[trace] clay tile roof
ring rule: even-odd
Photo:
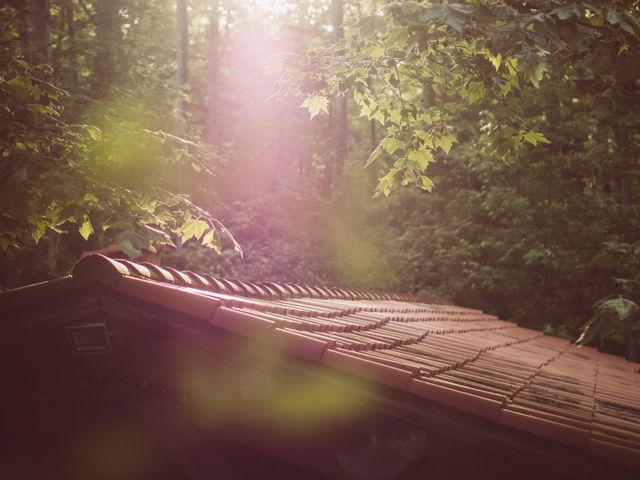
[[[271,283],[253,284],[125,261],[117,261],[93,254],[78,261],[72,272],[73,283],[108,282],[119,292],[200,318],[207,328],[219,329],[263,342],[271,347],[308,361],[360,377],[425,401],[439,404],[459,412],[482,418],[511,429],[527,432],[633,468],[640,468],[640,365],[588,348],[579,348],[565,340],[550,337],[473,309],[447,304],[443,299],[405,294],[384,294],[358,290]],[[0,292],[0,307],[5,303],[14,308],[26,299],[24,292]]]

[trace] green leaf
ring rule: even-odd
[[[432,135],[423,130],[414,130],[414,137],[421,139],[426,147],[432,148],[434,147]]]
[[[386,44],[387,47],[396,47],[400,48],[404,46],[407,42],[409,35],[408,31],[406,27],[396,27],[389,32]]]
[[[206,230],[210,228],[209,224],[204,221],[196,219],[189,219],[181,226],[179,230],[181,237],[181,241],[185,242],[192,238],[200,239]]]
[[[310,118],[312,119],[322,111],[328,114],[329,99],[327,97],[320,95],[314,95],[305,99],[300,108],[307,108],[310,113]]]
[[[539,88],[540,81],[544,78],[544,73],[549,70],[544,62],[540,61],[534,66],[530,72],[530,80],[535,87],[535,88]]]
[[[83,222],[80,226],[78,230],[81,236],[87,241],[89,237],[94,231],[92,224],[88,216],[85,216]]]
[[[605,308],[617,315],[618,319],[622,321],[626,319],[638,311],[639,307],[636,303],[628,299],[624,298],[616,298],[603,303],[602,308]]]
[[[496,70],[496,72],[500,69],[500,65],[502,65],[502,55],[500,54],[494,56],[490,54],[489,60],[493,66]]]
[[[398,109],[389,109],[387,113],[391,121],[398,125],[400,125],[402,120],[402,115],[400,110]]]
[[[467,86],[462,92],[462,96],[468,100],[470,104],[472,104],[484,97],[486,93],[484,85],[482,82],[470,82]]]
[[[212,228],[206,233],[202,239],[202,245],[211,248],[216,251],[219,255],[221,251],[221,244],[220,237],[217,230]]]
[[[385,51],[383,47],[377,44],[373,44],[365,48],[362,52],[363,54],[374,59],[378,59],[384,56]]]
[[[445,18],[445,22],[448,26],[452,27],[455,31],[460,32],[462,31],[465,25],[465,19],[466,13],[462,13],[462,12],[456,9],[452,8],[449,4],[448,7],[449,11]]]
[[[541,143],[550,144],[551,142],[542,134],[537,132],[529,131],[522,135],[522,138],[534,146],[538,144],[536,143]]]
[[[383,149],[381,144],[379,144],[373,151],[370,155],[366,163],[365,164],[365,168],[367,167],[377,159],[382,154],[383,150]]]
[[[391,194],[391,192],[397,188],[397,182],[396,175],[399,171],[393,167],[388,173],[379,179],[374,198],[382,194],[387,197]]]
[[[93,194],[91,193],[85,193],[83,197],[82,201],[91,204],[98,204],[99,202],[98,198]]]
[[[406,147],[406,143],[394,137],[385,137],[381,143],[382,147],[392,156],[398,149],[403,149]]]
[[[408,153],[408,160],[415,163],[421,171],[425,170],[430,162],[433,161],[433,156],[431,152],[427,150],[415,150]]]
[[[141,256],[142,251],[134,246],[132,241],[129,239],[123,239],[117,243],[124,253],[132,260],[137,258]]]
[[[621,297],[596,303],[595,313],[587,323],[583,326],[581,335],[575,343],[579,345],[584,345],[590,342],[595,338],[599,338],[600,342],[610,334],[626,320],[636,313],[640,308],[634,301]]]
[[[599,27],[603,26],[605,21],[603,15],[598,13],[590,17],[589,22],[594,26]]]
[[[453,143],[458,142],[454,134],[446,132],[441,135],[442,136],[434,138],[434,147],[440,147],[447,155],[451,148]]]
[[[432,180],[428,177],[423,175],[419,177],[419,184],[420,188],[429,192],[433,192],[432,191],[435,185],[434,184]]]
[[[370,36],[376,33],[384,33],[387,27],[387,22],[382,16],[376,15],[366,16],[362,17],[358,23],[359,29],[359,34],[361,38],[365,38]]]
[[[98,127],[91,125],[83,125],[82,128],[88,133],[92,140],[96,141],[96,142],[101,140],[102,138],[102,132]]]
[[[46,230],[46,223],[44,222],[37,222],[32,232],[32,238],[37,245],[44,234]]]

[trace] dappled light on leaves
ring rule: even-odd
[[[360,2],[309,0],[189,1],[179,23],[175,0],[123,2],[69,0],[64,2],[31,2],[26,9],[11,1],[1,8],[0,125],[0,242],[3,289],[64,274],[84,251],[116,251],[136,260],[151,254],[172,266],[253,280],[273,280],[441,293],[455,300],[534,327],[558,325],[547,330],[575,339],[592,314],[605,326],[600,307],[619,298],[640,303],[630,254],[611,253],[611,245],[637,246],[638,216],[638,7],[632,2]],[[614,321],[609,337],[619,343],[638,336],[628,325],[632,317]]]

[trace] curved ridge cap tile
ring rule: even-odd
[[[200,274],[190,271],[183,271],[184,274],[191,278],[191,280],[195,282],[194,286],[199,287],[203,287],[208,289],[212,287],[211,283],[203,276]]]
[[[75,283],[88,283],[97,282],[114,281],[123,276],[129,276],[131,273],[127,266],[122,263],[115,260],[99,254],[91,254],[76,262],[72,269],[72,277]]]
[[[157,265],[146,262],[142,262],[139,264],[148,268],[149,270],[157,275],[157,280],[165,282],[173,283],[177,283],[173,275],[167,270]]]
[[[195,285],[191,278],[180,271],[171,267],[162,267],[166,270],[170,272],[173,276],[177,284],[185,286],[190,286]]]
[[[296,289],[291,286],[292,285],[284,282],[280,282],[279,285],[288,292],[286,297],[293,298],[300,296]]]
[[[321,292],[316,286],[308,285],[303,285],[304,289],[309,292],[309,297],[314,299],[321,298],[322,296]]]
[[[330,299],[332,294],[330,290],[326,287],[320,286],[316,286],[315,288],[319,293],[319,298],[324,299],[322,300]]]
[[[123,259],[116,260],[121,263],[127,267],[132,274],[134,273],[138,276],[143,278],[152,279],[154,276],[150,269],[144,265],[127,260]]]
[[[204,277],[210,282],[212,291],[219,293],[223,293],[227,294],[231,293],[228,287],[224,284],[218,278],[208,274],[203,274]]]
[[[242,280],[244,281],[239,281],[240,283],[247,293],[249,295],[253,297],[262,297],[264,296],[264,292],[255,285],[254,283],[246,281]]]
[[[301,296],[304,298],[314,298],[316,295],[312,289],[308,286],[307,285],[295,284],[296,288],[300,291],[301,291]]]
[[[246,296],[248,293],[242,282],[236,279],[227,279],[221,279],[221,281],[223,281],[230,285],[232,290],[234,293],[242,296]]]
[[[283,285],[284,286],[292,292],[292,296],[295,298],[303,296],[305,296],[303,290],[300,289],[296,284],[288,282],[284,282]]]
[[[332,288],[337,294],[339,299],[354,300],[354,296],[347,291],[343,289],[336,287]]]
[[[282,284],[275,282],[262,282],[261,285],[265,288],[269,289],[270,291],[275,292],[275,296],[279,299],[285,299],[290,297],[290,292],[288,288],[284,288]]]
[[[264,282],[261,284],[268,288],[277,292],[278,296],[282,297],[286,297],[290,296],[290,291],[287,289],[281,284],[273,282]]]
[[[247,282],[243,282],[248,285],[256,292],[256,296],[260,298],[266,299],[270,299],[273,295],[272,292],[263,286],[259,284],[252,282]]]
[[[284,282],[284,285],[292,292],[293,296],[293,298],[304,298],[308,296],[305,290],[298,284],[290,282]]]
[[[215,277],[216,281],[218,282],[226,288],[226,293],[237,295],[243,295],[244,291],[239,285],[235,284],[232,280],[219,277]]]
[[[264,283],[261,283],[257,284],[260,288],[268,292],[269,299],[277,299],[282,297],[281,293],[275,287],[271,286],[267,283],[262,282]]]
[[[246,295],[252,297],[256,297],[260,296],[260,295],[259,291],[255,289],[251,283],[241,280],[236,280],[236,281],[241,287],[245,292]]]

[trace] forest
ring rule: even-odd
[[[146,252],[161,252],[163,265],[252,281],[281,281],[437,295],[547,333],[637,359],[640,341],[640,1],[476,0],[398,2],[378,0],[0,0],[0,290],[64,276],[83,253],[116,244],[134,261]]]

